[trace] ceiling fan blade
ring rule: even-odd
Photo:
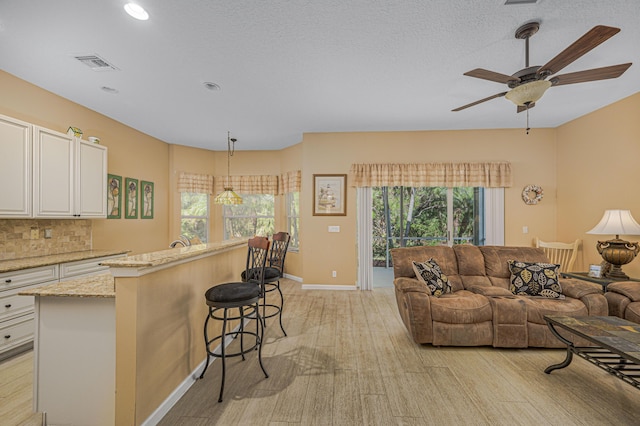
[[[518,105],[517,108],[517,113],[519,113],[527,110],[528,109],[530,109],[536,106],[535,102],[533,102],[529,104],[528,108],[526,107],[528,106],[522,106]]]
[[[587,70],[565,74],[553,77],[549,80],[555,86],[600,80],[616,78],[622,75],[633,63],[626,63],[617,65]]]
[[[499,97],[503,97],[507,92],[502,92],[474,102],[460,107],[452,110],[452,112],[456,112],[476,105]]]
[[[539,68],[538,75],[553,75],[588,52],[593,49],[619,32],[619,28],[604,26],[600,25],[593,28],[564,50],[546,64]]]
[[[515,77],[491,71],[483,69],[478,68],[465,73],[464,74],[465,76],[469,76],[482,79],[506,84],[512,81],[520,81],[519,77]]]

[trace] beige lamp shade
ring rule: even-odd
[[[594,228],[587,232],[588,234],[605,235],[640,235],[640,224],[637,223],[631,214],[630,210],[606,210],[601,220]]]
[[[544,80],[537,80],[517,86],[505,94],[505,98],[506,98],[518,106],[524,106],[530,103],[534,103],[540,99],[543,96],[547,89],[551,87],[551,82]]]

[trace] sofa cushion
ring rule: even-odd
[[[543,296],[544,297],[557,299],[562,297],[562,290],[558,280],[558,271],[559,265],[550,263],[528,262],[509,260],[507,263],[511,272],[510,285],[510,290],[517,295]]]
[[[432,295],[438,297],[446,293],[451,293],[451,287],[448,281],[448,277],[444,274],[436,261],[432,259],[430,259],[425,262],[420,262],[412,261],[413,268],[417,278],[424,284],[426,285]]]
[[[466,290],[462,290],[457,292],[445,294],[441,297],[431,299],[431,320],[443,323],[456,324],[474,324],[492,320],[493,314],[488,298],[478,294],[474,294]]]
[[[588,316],[588,308],[579,300],[571,298],[559,299],[552,299],[541,297],[519,296],[524,300],[527,307],[527,321],[531,323],[542,324],[547,324],[543,317],[546,315],[579,316]]]
[[[486,276],[484,256],[477,246],[462,244],[457,244],[452,247],[458,261],[458,272],[464,288],[468,290],[473,287],[484,286],[492,286],[490,279]]]
[[[442,272],[447,275],[450,286],[451,285],[452,291],[456,291],[464,289],[458,274],[458,266],[456,256],[452,248],[447,246],[415,246],[411,247],[403,247],[391,249],[392,259],[393,257],[394,278],[403,277],[407,277],[412,278],[416,276],[412,264],[413,260],[419,261],[431,258],[437,262],[440,267]]]
[[[482,253],[484,258],[486,273],[493,285],[509,289],[510,287],[510,278],[511,274],[507,262],[509,260],[515,259],[530,262],[550,262],[541,248],[529,247],[484,246],[477,247]]]

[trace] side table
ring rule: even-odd
[[[598,278],[589,276],[587,272],[562,272],[561,275],[564,278],[572,278],[590,282],[600,284],[603,288],[603,292],[606,292],[608,284],[616,282],[636,281],[640,281],[640,279],[635,278],[631,278],[627,280],[616,279],[612,278],[602,277]]]

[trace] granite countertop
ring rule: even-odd
[[[61,282],[42,286],[20,292],[19,295],[34,296],[71,297],[87,297],[110,298],[115,298],[114,277],[109,273],[103,273]]]
[[[0,261],[0,273],[8,272],[25,269],[64,263],[90,259],[95,258],[129,253],[128,250],[88,250],[86,251],[81,251],[57,254],[16,259]]]
[[[113,259],[100,263],[103,265],[113,268],[142,268],[158,266],[203,255],[210,254],[238,246],[247,244],[247,239],[236,239],[225,241],[194,245],[186,247],[181,247],[148,253],[130,256],[123,258]]]

